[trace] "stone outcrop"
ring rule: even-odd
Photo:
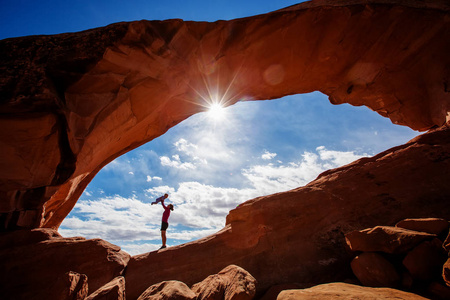
[[[87,31],[49,36],[31,36],[0,41],[0,134],[0,227],[6,229],[48,227],[56,229],[73,207],[84,189],[101,168],[118,156],[163,134],[171,127],[198,112],[203,111],[210,100],[205,97],[209,89],[217,89],[218,96],[226,95],[226,105],[247,100],[273,99],[291,94],[319,91],[325,93],[333,104],[365,105],[392,121],[421,131],[443,125],[449,117],[450,66],[450,42],[449,3],[445,0],[352,0],[344,1],[318,0],[297,5],[259,16],[210,23],[175,20],[120,23]]]
[[[449,228],[449,222],[446,220],[438,218],[426,218],[422,219],[406,219],[399,222],[394,226],[398,227],[416,231],[422,232],[439,235],[443,233],[447,235]]]
[[[56,283],[51,285],[53,287],[48,292],[47,296],[52,294],[52,299],[56,299],[67,300],[65,299],[81,300],[85,299],[88,293],[88,284],[86,275],[70,271],[61,276],[60,273],[58,277]],[[1,297],[11,297],[11,299],[20,299],[22,296],[20,289],[13,294],[5,294]],[[43,295],[41,294],[29,293],[27,297],[35,297],[35,295]],[[24,285],[25,289],[29,286]]]
[[[450,259],[449,257],[445,263],[444,263],[442,275],[444,280],[446,284],[446,285],[450,287]]]
[[[147,289],[139,296],[138,300],[164,300],[168,299],[173,300],[196,300],[196,295],[187,285],[182,282],[178,281],[165,281],[151,286]]]
[[[374,228],[370,228],[360,231],[356,231],[346,234],[346,242],[352,251],[377,251],[394,254],[397,253],[403,253],[411,249],[426,239],[436,237],[436,235],[410,230],[406,230],[398,227],[388,226],[377,226]]]
[[[252,300],[256,292],[256,280],[249,272],[235,265],[230,265],[217,274],[209,276],[201,282],[193,285],[192,288],[193,292],[197,295],[196,300]]]
[[[392,226],[405,218],[439,218],[444,219],[450,215],[448,201],[450,194],[449,180],[450,176],[450,123],[440,128],[417,137],[408,143],[388,150],[373,157],[361,159],[343,167],[324,172],[314,181],[303,187],[282,193],[261,197],[245,202],[229,213],[224,230],[200,240],[154,252],[133,256],[128,264],[126,273],[127,295],[134,300],[150,285],[165,280],[176,279],[191,285],[231,264],[236,264],[248,271],[258,281],[257,296],[262,294],[273,285],[285,283],[319,283],[344,280],[353,275],[349,265],[354,255],[346,251],[345,234],[382,225],[396,232],[415,232]],[[437,235],[426,233],[414,233],[432,239]],[[411,248],[420,243],[422,239],[413,244]]]
[[[415,294],[388,288],[376,288],[364,287],[343,283],[330,283],[316,286],[308,289],[300,290],[287,290],[280,293],[277,300],[314,300],[318,299],[323,300],[356,299],[362,300],[385,299],[412,300],[424,300],[428,299]]]
[[[118,276],[111,281],[105,285],[101,287],[84,299],[86,300],[126,300],[125,284],[125,280],[123,276]]]
[[[441,276],[441,271],[448,255],[442,248],[442,242],[437,239],[433,239],[432,241],[425,241],[420,244],[409,252],[407,254],[403,260],[402,263],[414,279],[420,281],[431,281]]]
[[[49,295],[55,294],[54,299],[84,299],[89,291],[93,292],[116,277],[121,275],[130,258],[129,254],[121,251],[119,247],[99,239],[87,240],[83,238],[62,238],[56,234],[49,234],[51,238],[41,241],[13,247],[4,248],[0,250],[0,281],[2,285],[1,299],[47,299]],[[29,232],[31,236],[35,236],[37,232],[42,231],[47,234],[49,229],[37,229]],[[18,239],[22,240],[26,231],[18,232]],[[8,233],[9,241],[14,240],[14,233]]]
[[[393,265],[386,259],[381,255],[377,253],[373,252],[364,252],[353,259],[351,263],[351,267],[353,272],[359,280],[364,286],[375,287],[389,287],[396,288],[400,286],[400,282],[401,278],[399,274]]]
[[[119,276],[125,276],[127,299],[136,299],[151,286],[166,281],[181,281],[190,286],[232,264],[241,266],[257,280],[256,295],[262,295],[272,286],[289,283],[310,284],[344,280],[352,275],[350,264],[354,254],[346,250],[345,233],[378,226],[391,226],[406,218],[447,218],[450,214],[450,100],[450,10],[448,1],[353,0],[335,1],[320,0],[301,4],[260,16],[211,23],[176,20],[121,23],[77,33],[0,40],[0,151],[0,229],[17,231],[0,236],[0,278],[2,297],[15,299],[46,298],[50,290],[81,299],[86,295],[86,283],[91,293],[97,291]],[[396,123],[428,132],[403,145],[324,173],[308,185],[290,191],[249,200],[230,212],[223,230],[201,240],[130,258],[117,247],[103,241],[61,237],[54,230],[29,228],[57,228],[73,207],[86,186],[102,167],[120,155],[163,134],[171,127],[203,109],[209,99],[202,98],[212,86],[220,96],[227,92],[227,105],[246,100],[272,99],[291,94],[320,91],[328,95],[332,104],[365,105]],[[335,284],[315,288],[326,300],[328,287],[337,295],[390,293],[414,299],[403,292]],[[442,269],[444,283],[450,283],[450,264],[447,260]],[[300,292],[281,292],[280,299],[298,296]],[[431,288],[445,295],[445,286],[438,283]],[[413,259],[410,269],[420,269],[419,260]],[[422,233],[428,240],[438,234]],[[397,226],[395,231],[411,231]],[[410,247],[420,247],[422,240]]]
[[[388,287],[405,289],[429,295],[434,299],[448,299],[447,295],[450,295],[450,288],[446,287],[445,268],[445,262],[450,255],[444,248],[444,236],[437,238],[432,235],[425,236],[418,242],[412,242],[421,234],[417,231],[410,231],[409,235],[391,229],[396,227],[387,227],[391,230],[378,231],[384,236],[380,240],[380,235],[364,235],[363,243],[361,243],[361,236],[352,232],[346,234],[346,240],[351,250],[359,253],[350,264],[354,274],[363,285],[373,287]],[[448,235],[449,233],[447,220],[433,218],[413,219],[401,220],[397,225],[405,224],[417,230],[423,229],[441,234],[444,229]],[[367,232],[372,232],[384,227],[377,226],[373,229],[362,230],[356,233]],[[374,242],[369,242],[370,238],[374,238]],[[404,243],[404,247],[397,246]],[[359,251],[370,251],[361,253]]]

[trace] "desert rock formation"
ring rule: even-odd
[[[118,247],[100,239],[87,240],[81,237],[63,238],[56,231],[49,229],[36,229],[32,230],[25,230],[2,234],[1,238],[3,242],[0,248],[0,288],[2,292],[1,299],[82,299],[90,293],[94,292],[118,276],[123,274],[125,267],[130,259],[130,255]]]
[[[364,287],[343,283],[330,283],[316,286],[308,289],[300,290],[291,290],[283,291],[276,300],[314,300],[319,299],[323,300],[358,299],[362,300],[385,299],[412,300],[424,300],[429,299],[414,294],[388,288],[374,288]]]
[[[0,134],[0,198],[0,225],[5,229],[48,227],[56,229],[73,207],[84,189],[101,168],[118,156],[163,134],[170,128],[188,117],[205,109],[207,90],[215,90],[220,97],[226,94],[227,106],[239,101],[277,98],[291,94],[320,91],[328,95],[332,104],[347,103],[366,106],[400,124],[419,130],[425,130],[445,124],[450,108],[450,56],[449,4],[446,0],[428,1],[374,0],[322,1],[304,3],[263,15],[212,23],[175,20],[120,23],[88,31],[50,36],[31,36],[0,41],[0,124],[3,129]]]
[[[320,0],[304,3],[263,15],[214,23],[174,20],[121,23],[77,33],[0,40],[0,167],[0,225],[3,232],[0,241],[0,260],[3,277],[0,282],[8,285],[7,296],[38,291],[44,294],[50,287],[43,282],[53,282],[56,290],[81,299],[89,292],[121,293],[125,278],[127,299],[136,299],[151,286],[166,281],[179,280],[190,286],[232,264],[242,267],[257,280],[256,295],[260,296],[272,286],[280,284],[313,284],[347,279],[351,274],[352,253],[346,249],[344,234],[377,226],[392,226],[406,218],[447,218],[450,214],[450,64],[450,7],[448,1],[355,0],[337,1]],[[105,241],[60,237],[55,230],[73,207],[86,186],[102,167],[120,155],[163,134],[171,127],[203,109],[209,100],[204,98],[208,89],[217,89],[218,95],[227,95],[228,105],[247,100],[273,99],[291,94],[320,91],[328,95],[332,104],[365,105],[396,123],[428,132],[403,145],[324,173],[305,187],[250,200],[230,212],[224,230],[198,241],[132,257]],[[442,273],[448,284],[450,264],[447,260]]]
[[[236,264],[249,272],[258,280],[257,292],[262,293],[273,285],[288,283],[320,283],[334,281],[342,281],[351,276],[350,263],[353,257],[346,249],[345,234],[379,225],[392,226],[407,218],[445,218],[450,215],[448,203],[450,188],[448,181],[450,177],[450,124],[417,137],[408,143],[388,150],[370,158],[363,158],[343,167],[325,172],[308,185],[286,192],[258,198],[245,202],[228,214],[225,228],[216,234],[194,242],[132,257],[128,265],[125,277],[127,282],[127,294],[133,300],[148,286],[162,280],[176,279],[190,285],[201,280],[208,274],[215,274],[229,264]],[[424,238],[434,238],[434,234],[418,233],[419,237],[411,247],[418,244]],[[396,232],[404,232],[408,230],[399,228]],[[376,241],[384,240],[376,236]]]

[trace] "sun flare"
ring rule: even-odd
[[[225,118],[225,108],[219,103],[212,103],[208,110],[208,116],[213,120],[217,121],[221,120]]]

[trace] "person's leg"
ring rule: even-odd
[[[166,247],[166,230],[162,230],[161,232],[162,242],[162,247]]]

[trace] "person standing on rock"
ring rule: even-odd
[[[164,203],[165,198],[161,200],[161,203],[164,209],[163,216],[162,215],[161,231],[162,243],[162,247],[159,249],[163,249],[166,248],[166,231],[168,227],[169,226],[168,221],[170,214],[171,211],[173,211],[173,206],[174,205],[170,204],[166,206]]]

